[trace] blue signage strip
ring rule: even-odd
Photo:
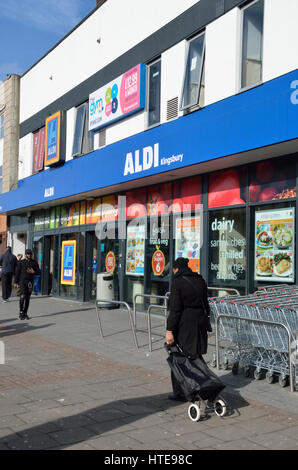
[[[205,107],[199,111],[120,141],[77,159],[69,161],[59,168],[53,168],[19,181],[17,189],[0,195],[0,212],[6,212],[90,191],[181,168],[298,138],[298,72],[297,70],[255,88]],[[241,155],[238,162],[241,164]]]

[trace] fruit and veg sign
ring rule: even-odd
[[[284,208],[282,209],[269,210],[256,212],[255,233],[255,280],[262,281],[287,282],[294,282],[294,229],[295,225],[294,208]]]

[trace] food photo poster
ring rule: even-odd
[[[255,280],[262,281],[287,282],[294,282],[294,252],[295,242],[294,238],[295,216],[295,212],[294,208],[286,208],[282,209],[270,210],[256,212],[255,235]]]

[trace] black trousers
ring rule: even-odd
[[[20,282],[20,312],[22,312],[22,314],[26,315],[29,307],[31,294],[32,294],[33,286],[33,282],[25,280]]]
[[[7,300],[11,295],[12,291],[12,280],[13,274],[11,273],[2,273],[2,296],[3,300]]]

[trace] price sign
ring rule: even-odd
[[[153,255],[152,258],[152,269],[155,275],[157,276],[162,275],[165,267],[165,258],[163,252],[160,250],[156,250]]]

